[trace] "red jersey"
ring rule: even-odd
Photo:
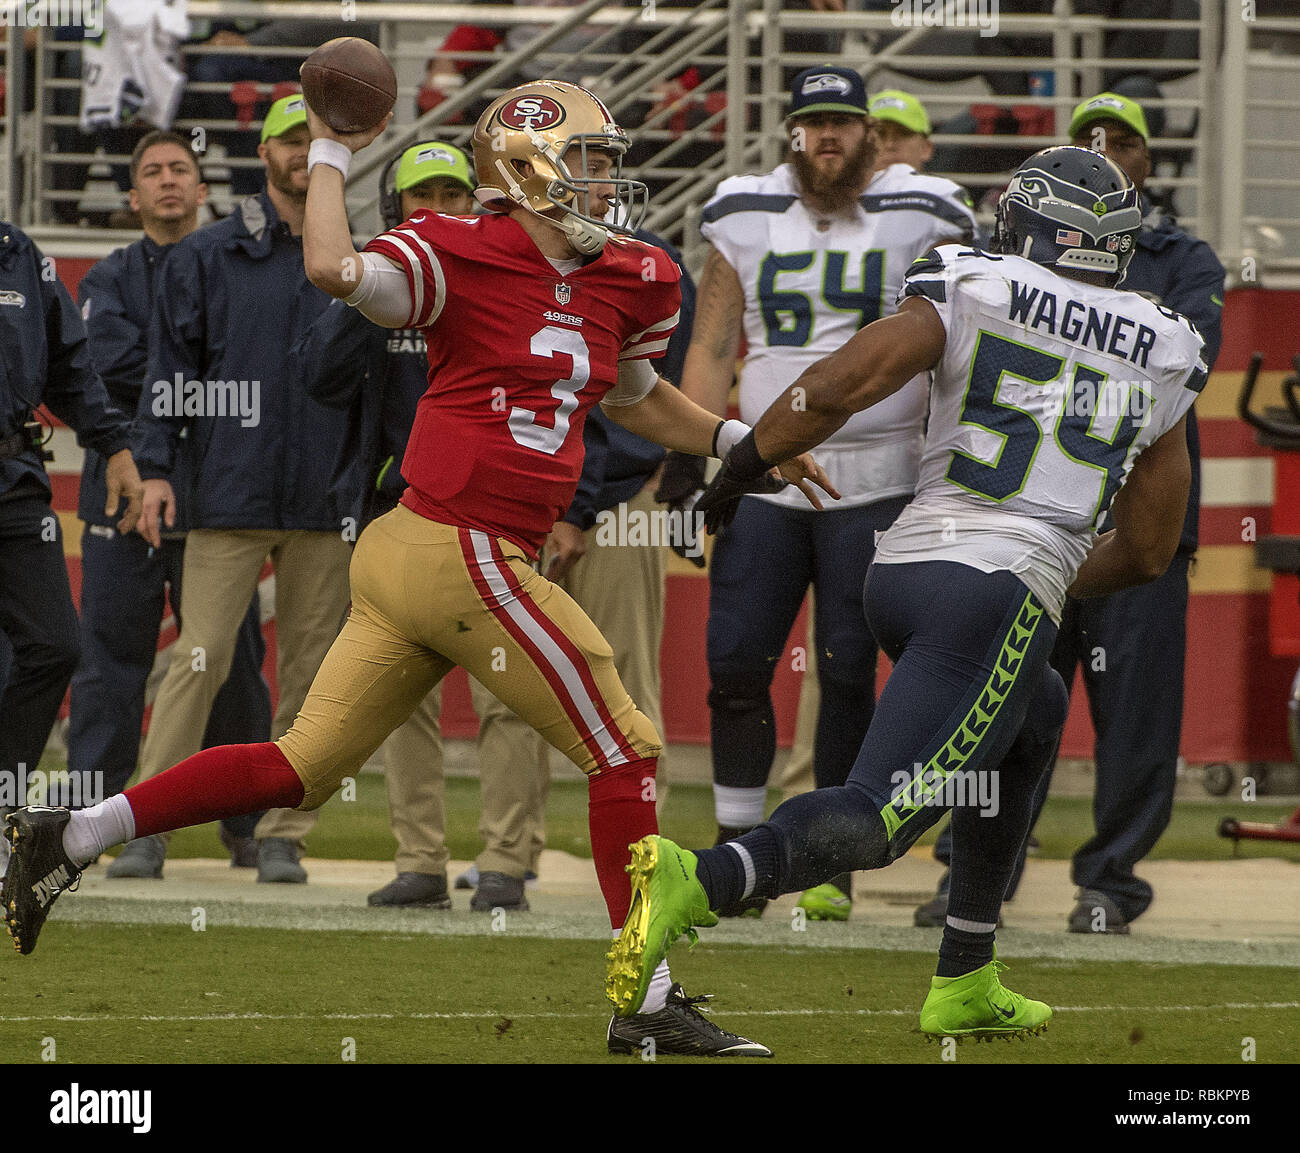
[[[663,250],[635,239],[613,236],[599,256],[566,275],[559,274],[519,224],[502,213],[463,219],[426,212],[367,244],[405,270],[414,306],[406,326],[423,328],[429,364],[429,387],[419,403],[401,471],[408,484],[402,503],[429,519],[483,531],[512,540],[535,555],[572,500],[582,468],[586,413],[617,383],[618,361],[661,356],[676,325],[680,306],[680,271]]]

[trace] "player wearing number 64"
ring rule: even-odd
[[[932,800],[957,773],[998,773],[1001,800],[996,815],[970,805],[953,809],[951,888],[937,971],[920,1014],[920,1030],[931,1036],[1026,1036],[1046,1027],[1051,1009],[1002,987],[993,944],[1004,892],[1029,827],[1035,788],[1054,753],[1067,712],[1066,686],[1048,661],[1066,597],[1096,597],[1159,577],[1173,558],[1181,534],[1190,476],[1184,417],[1207,378],[1202,338],[1188,320],[1133,293],[1117,291],[1141,224],[1137,190],[1115,163],[1084,148],[1046,148],[1021,165],[999,204],[993,253],[942,245],[909,267],[898,312],[871,325],[803,373],[732,450],[696,505],[711,528],[725,523],[749,482],[792,454],[824,441],[853,415],[891,397],[919,372],[931,372],[930,411],[915,498],[880,539],[865,587],[866,620],[895,665],[846,784],[796,797],[739,840],[693,854],[655,838],[634,849],[633,906],[609,961],[608,990],[618,1012],[635,1012],[643,983],[675,937],[730,903],[806,890],[842,872],[883,867],[903,854],[945,811]],[[1109,507],[1115,528],[1097,537],[1097,527]]]

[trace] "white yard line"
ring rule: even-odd
[[[111,1015],[0,1016],[0,1024],[44,1022],[68,1023],[123,1022],[166,1023],[248,1021],[476,1020],[587,1020],[604,1012],[492,1012],[429,1013],[283,1014],[241,1013],[179,1015]],[[1204,1005],[1175,1005],[1053,1006],[1053,1013],[1166,1012],[1198,1012],[1232,1010],[1277,1010],[1300,1009],[1300,1001],[1255,1003],[1227,1003]],[[744,1010],[729,1006],[727,1016],[757,1018],[830,1016],[849,1017],[892,1017],[917,1015],[918,1009],[830,1009]]]

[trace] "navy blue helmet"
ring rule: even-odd
[[[1045,266],[1098,272],[1113,276],[1118,284],[1132,255],[1142,225],[1138,190],[1118,166],[1100,153],[1076,146],[1058,146],[1041,150],[1022,163],[998,202],[992,246],[996,252],[1021,256]]]

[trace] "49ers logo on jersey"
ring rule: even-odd
[[[518,130],[532,129],[536,131],[547,130],[559,124],[565,117],[565,110],[555,99],[541,95],[524,95],[512,99],[502,107],[498,114],[499,120],[508,127]]]

